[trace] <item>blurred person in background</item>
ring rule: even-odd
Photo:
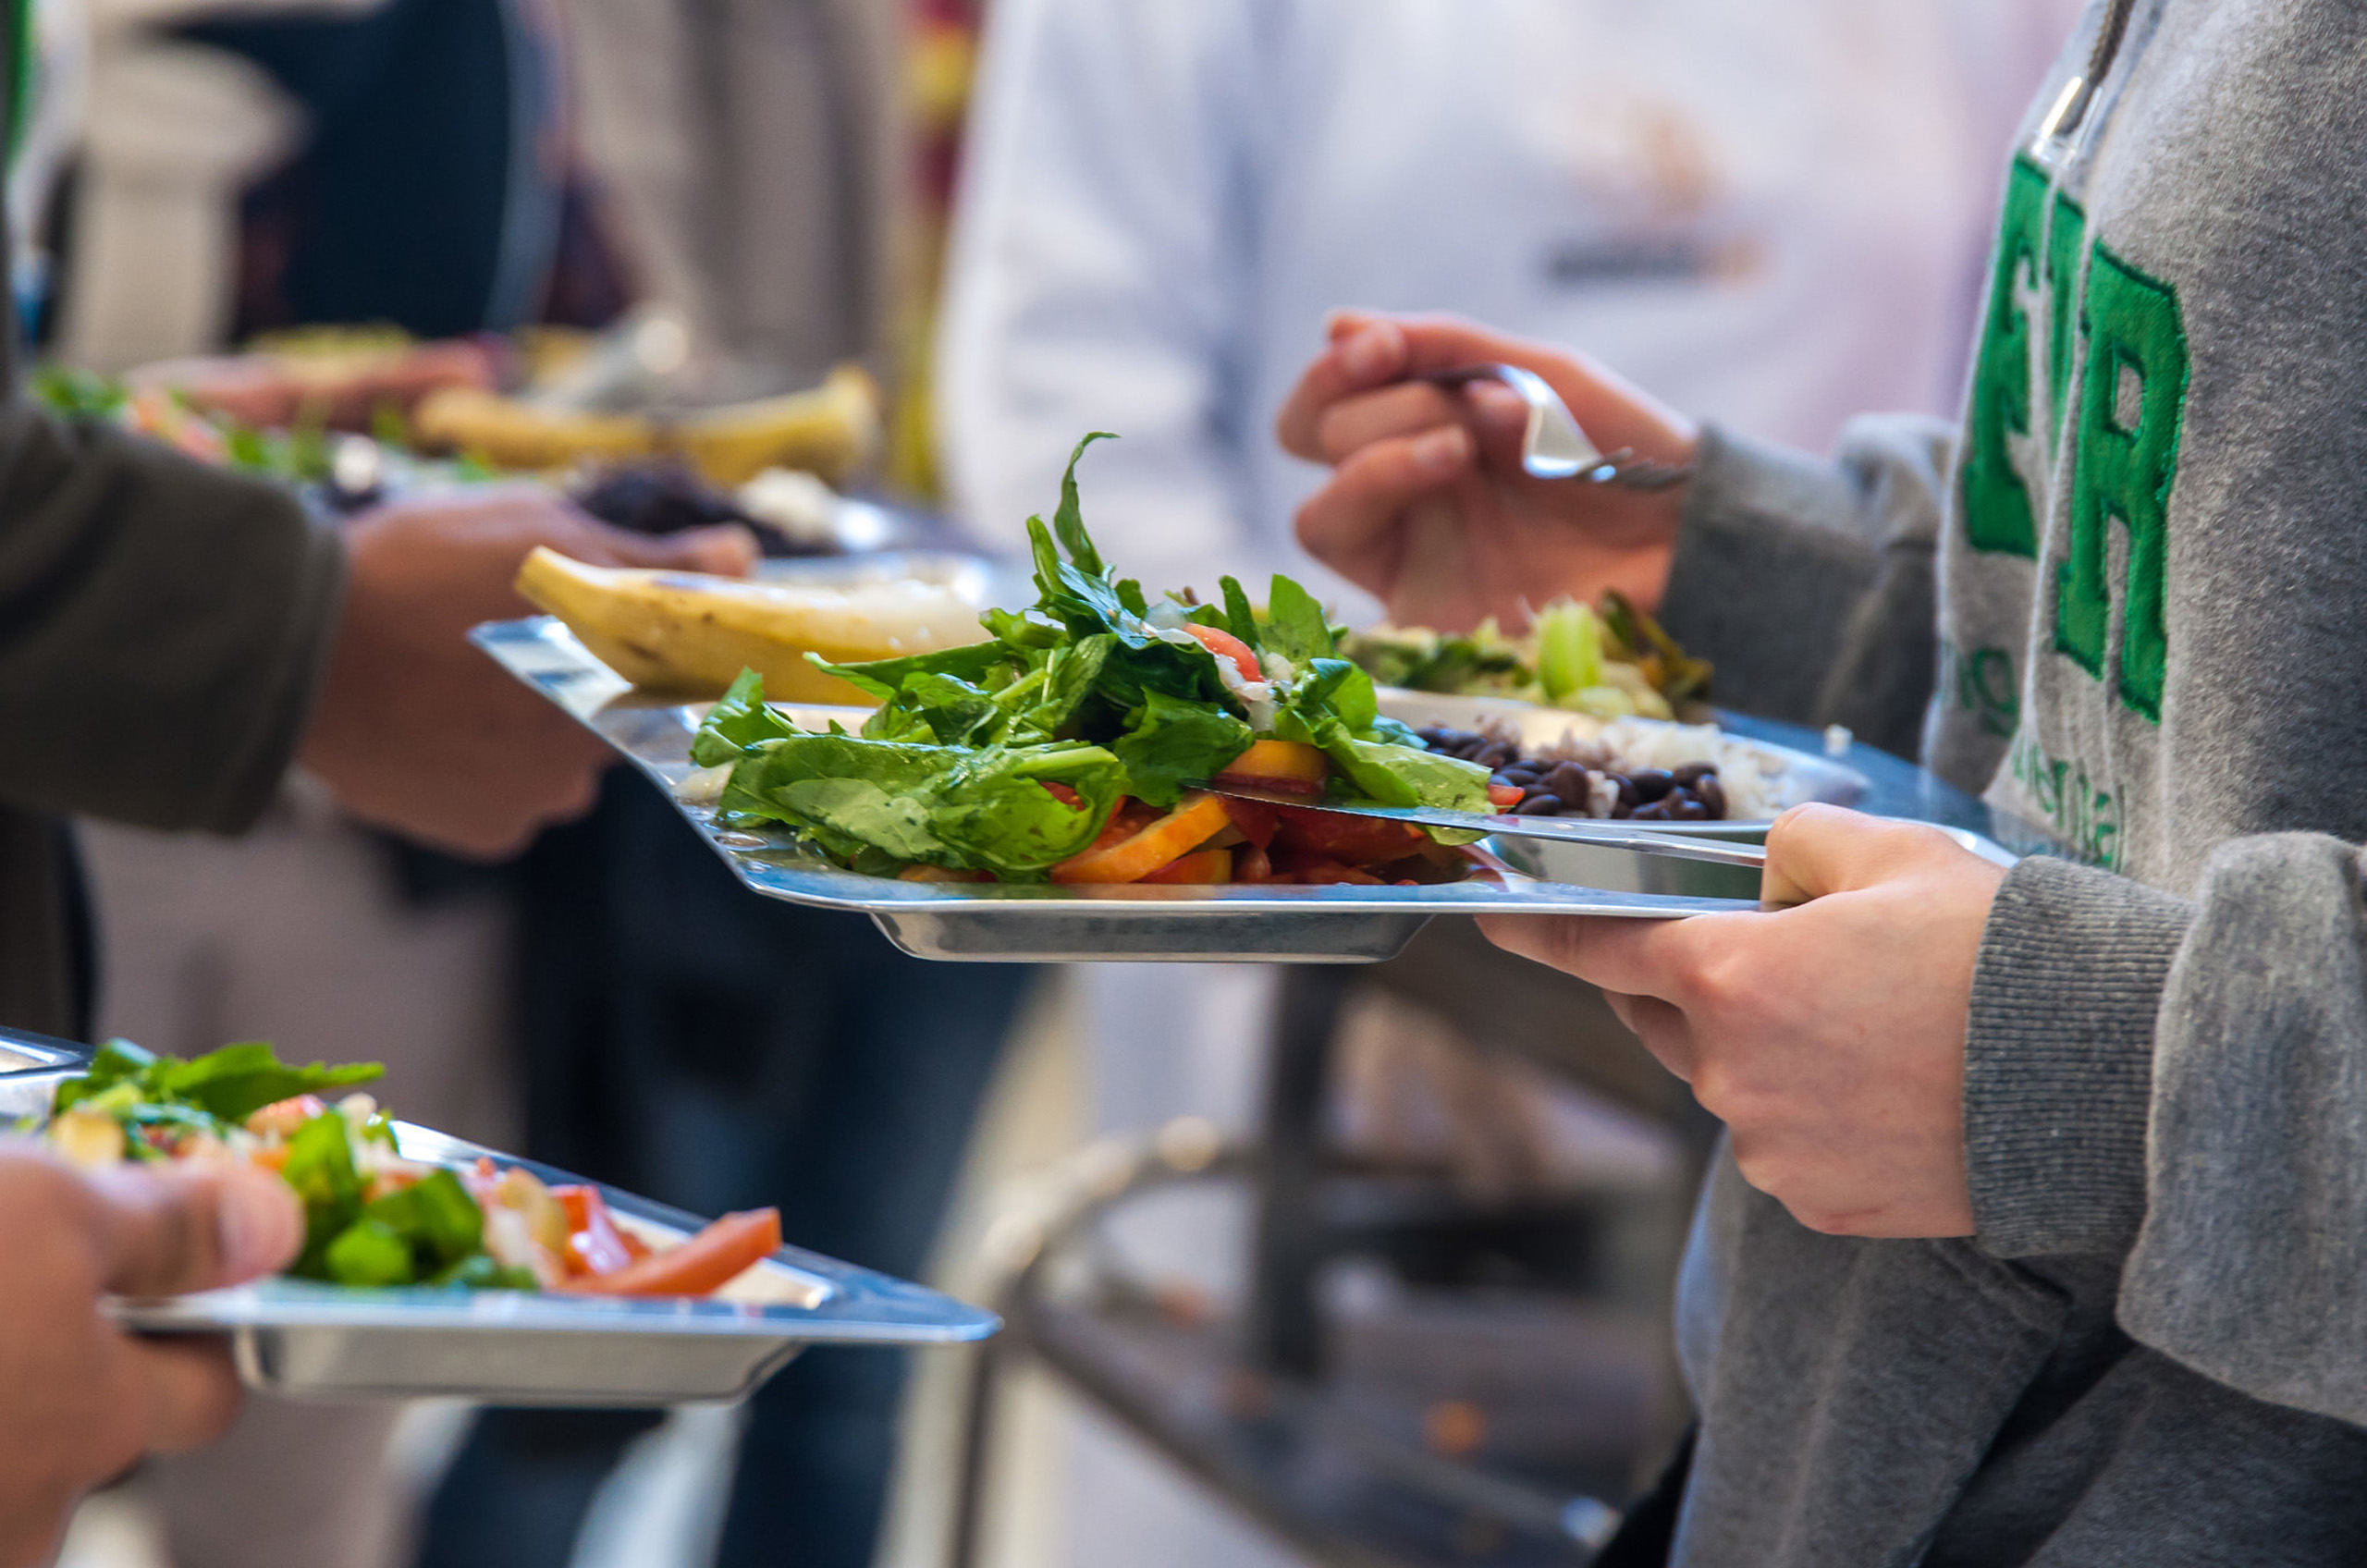
[[[1708,0],[1640,7],[1593,0],[1207,0],[1173,6],[1110,0],[1001,0],[991,14],[945,298],[938,419],[955,508],[985,538],[1017,548],[1082,431],[1114,431],[1085,473],[1085,517],[1109,557],[1146,583],[1211,586],[1221,571],[1252,585],[1279,570],[1306,581],[1353,619],[1370,619],[1375,602],[1297,548],[1290,520],[1323,473],[1275,447],[1273,417],[1339,304],[1473,313],[1523,336],[1584,343],[1690,408],[1818,448],[1860,407],[1951,407],[1987,251],[1999,151],[2080,7],[2077,0],[1807,0],[1779,6]],[[1095,966],[1080,974],[1105,1126],[1143,1126],[1194,1110],[1240,1123],[1255,1112],[1263,975]]]

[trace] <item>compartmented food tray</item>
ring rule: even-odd
[[[871,915],[895,945],[920,957],[950,961],[1367,962],[1392,957],[1429,918],[1439,914],[1523,913],[1670,918],[1756,907],[1757,875],[1748,870],[1580,846],[1498,838],[1487,842],[1515,874],[1483,874],[1459,883],[1415,887],[1065,887],[901,882],[844,871],[781,830],[742,831],[717,826],[706,806],[677,801],[677,806],[749,888],[767,897]],[[706,705],[637,692],[589,653],[555,618],[540,617],[478,627],[473,639],[488,655],[608,741],[672,796],[691,769],[688,748]],[[1798,746],[1819,739],[1797,728],[1725,722],[1723,728],[1784,769],[1796,799],[1819,799],[1933,820],[1932,805],[1971,820],[1982,808],[1915,769],[1861,747],[1832,759]],[[1510,717],[1518,704],[1384,692],[1383,710],[1416,723],[1475,723],[1484,717]],[[1637,828],[1755,840],[1765,833],[1764,820]],[[804,727],[820,728],[832,717],[856,729],[863,711],[775,704]],[[1528,708],[1533,742],[1555,740],[1567,716]],[[1902,809],[1889,809],[1867,762],[1886,762]]]
[[[366,1289],[280,1279],[177,1298],[112,1303],[116,1320],[143,1332],[227,1332],[242,1376],[250,1385],[293,1398],[323,1400],[448,1397],[506,1404],[622,1406],[729,1401],[745,1396],[810,1344],[925,1344],[972,1341],[991,1336],[1000,1320],[931,1290],[788,1246],[709,1298],[605,1298],[558,1293],[423,1288]],[[395,1123],[403,1157],[444,1166],[466,1166],[484,1154],[557,1184],[583,1179],[411,1124]],[[653,1242],[697,1231],[697,1219],[603,1185],[611,1215]],[[42,1116],[64,1071],[48,1066],[0,1073],[0,1117]],[[47,1050],[49,1042],[21,1043],[0,1032],[0,1051]]]

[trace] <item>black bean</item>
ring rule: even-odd
[[[1560,815],[1564,802],[1551,793],[1532,793],[1526,795],[1513,809],[1514,815]]]
[[[1672,819],[1668,807],[1663,801],[1654,801],[1637,807],[1632,814],[1632,819],[1638,821],[1668,821]]]
[[[1715,774],[1715,765],[1703,763],[1691,763],[1671,770],[1673,778],[1680,785],[1691,786],[1703,777]]]
[[[1515,750],[1500,742],[1490,742],[1471,759],[1492,768],[1505,767],[1516,759],[1517,753]]]
[[[1564,762],[1554,766],[1545,778],[1545,786],[1565,801],[1585,802],[1590,797],[1590,785],[1585,768],[1574,763]]]
[[[1525,781],[1517,779],[1507,770],[1499,770],[1491,774],[1491,784],[1505,787],[1525,787]]]
[[[1622,799],[1613,801],[1609,815],[1612,819],[1624,820],[1632,818],[1636,809],[1634,802]]]
[[[1723,820],[1728,816],[1728,806],[1724,791],[1716,775],[1712,773],[1702,777],[1695,786],[1695,790],[1703,802],[1711,819]]]
[[[1629,776],[1639,801],[1655,802],[1668,794],[1675,781],[1669,772],[1656,768],[1638,769]]]
[[[1701,821],[1710,819],[1711,815],[1705,803],[1689,793],[1680,797],[1672,795],[1665,807],[1671,819],[1677,821]]]

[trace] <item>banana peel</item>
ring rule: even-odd
[[[420,403],[411,420],[414,437],[426,448],[470,454],[504,470],[551,470],[584,460],[613,461],[664,456],[681,456],[718,486],[735,487],[771,467],[803,470],[839,484],[875,459],[882,441],[880,395],[876,382],[857,365],[835,368],[819,388],[681,415],[595,413],[553,409],[473,388],[452,388],[433,393]]]
[[[909,580],[839,587],[743,580],[675,571],[595,567],[539,547],[525,559],[515,584],[521,595],[564,622],[595,656],[639,687],[698,696],[719,696],[744,668],[757,669],[774,701],[872,706],[877,699],[815,668],[804,656],[810,651],[833,663],[855,663],[917,654],[984,640],[977,606],[946,585]]]

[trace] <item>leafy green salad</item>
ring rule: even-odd
[[[766,705],[759,677],[745,672],[705,718],[692,749],[698,767],[730,770],[716,806],[726,825],[784,824],[856,871],[893,876],[924,866],[1013,881],[1044,881],[1147,813],[1177,813],[1193,783],[1213,778],[1253,750],[1320,756],[1309,792],[1383,804],[1489,811],[1489,771],[1432,751],[1407,727],[1380,715],[1372,677],[1339,653],[1339,635],[1314,597],[1291,578],[1275,576],[1262,608],[1229,576],[1218,603],[1202,603],[1187,589],[1153,599],[1106,564],[1082,521],[1075,470],[1098,434],[1078,443],[1051,523],[1029,520],[1037,602],[1024,610],[987,612],[987,641],[913,657],[825,668],[881,701],[859,733],[806,731]]]

